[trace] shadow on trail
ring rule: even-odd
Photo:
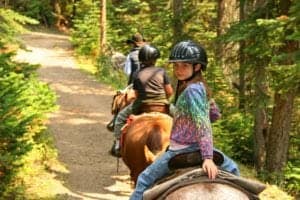
[[[53,134],[58,151],[59,160],[63,162],[66,166],[68,173],[64,173],[57,171],[51,171],[56,174],[56,178],[62,182],[69,192],[60,197],[73,200],[82,199],[94,199],[101,200],[120,199],[128,197],[129,193],[128,189],[124,191],[123,188],[129,182],[128,171],[120,159],[120,165],[119,174],[117,174],[117,163],[115,158],[110,156],[108,152],[112,144],[113,139],[113,135],[106,130],[106,125],[111,119],[110,109],[112,98],[112,91],[105,89],[101,89],[102,85],[92,79],[78,69],[66,68],[55,66],[47,66],[39,70],[40,77],[43,81],[47,82],[56,93],[58,97],[57,102],[59,106],[59,110],[51,115],[49,125],[49,131]]]
[[[44,48],[49,49],[49,47],[58,47],[63,48],[68,50],[72,50],[72,46],[69,40],[69,36],[55,33],[49,33],[37,32],[33,32],[31,33],[22,35],[22,39],[26,41],[26,46],[30,46],[36,48]],[[44,41],[50,41],[50,40],[55,42],[47,43]]]

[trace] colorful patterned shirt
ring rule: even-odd
[[[173,141],[178,144],[185,145],[190,145],[196,143],[199,145],[202,157],[202,159],[211,158],[213,157],[213,149],[212,132],[211,123],[209,117],[209,105],[206,94],[205,87],[202,83],[193,83],[188,86],[180,95],[177,100],[176,105],[176,111],[174,117],[173,125],[171,133],[171,142]]]

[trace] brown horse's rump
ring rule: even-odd
[[[172,118],[166,114],[158,113],[146,113],[136,116],[129,126],[128,126],[124,135],[122,133],[122,143],[121,152],[122,158],[124,162],[130,170],[130,175],[135,184],[139,174],[149,165],[150,165],[159,154],[165,151],[165,150],[169,144],[169,141],[172,124]]]

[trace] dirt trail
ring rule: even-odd
[[[59,159],[66,167],[69,173],[63,174],[56,173],[56,178],[61,184],[53,191],[60,199],[75,200],[118,200],[127,199],[132,190],[131,188],[127,168],[120,159],[120,166],[119,173],[116,172],[116,159],[107,153],[112,143],[112,134],[106,130],[105,125],[111,119],[110,108],[113,92],[109,87],[95,81],[94,78],[81,71],[76,67],[76,63],[72,55],[72,49],[67,36],[55,34],[33,32],[25,35],[22,38],[30,52],[21,51],[18,55],[18,59],[33,63],[38,63],[42,65],[38,72],[41,79],[49,84],[58,96],[58,100],[59,110],[51,115],[49,125],[49,129],[54,136],[56,148],[58,149]]]

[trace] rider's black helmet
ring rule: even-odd
[[[147,63],[154,62],[160,57],[160,53],[158,49],[155,47],[151,45],[144,45],[139,51],[138,57],[140,62],[143,63]]]
[[[208,62],[207,60],[207,56],[206,52],[203,47],[202,47],[198,44],[190,40],[186,40],[188,41],[183,41],[176,44],[171,51],[171,53],[169,58],[169,62],[185,62],[189,63],[196,64],[200,63],[202,66],[202,70],[205,70]]]

